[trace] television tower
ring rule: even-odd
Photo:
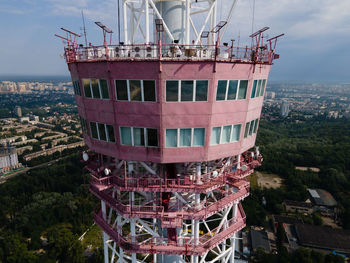
[[[78,34],[65,29],[66,36],[59,36],[65,42],[65,56],[72,79],[85,142],[91,150],[83,153],[83,159],[91,176],[90,190],[101,202],[101,209],[94,214],[94,221],[103,230],[104,262],[153,262],[162,263],[189,262],[193,263],[216,262],[234,262],[237,233],[245,226],[245,215],[240,202],[249,195],[249,181],[245,179],[262,160],[258,147],[254,148],[267,80],[271,65],[278,56],[275,52],[278,36],[265,40],[263,33],[266,27],[251,35],[252,47],[238,47],[231,43],[221,43],[232,15],[236,0],[226,7],[227,13],[224,21],[217,22],[217,11],[220,0],[121,0],[121,11],[120,24],[124,41],[114,45],[107,42],[114,32],[102,23],[95,22],[103,31],[104,43],[100,46],[85,46],[77,44]]]

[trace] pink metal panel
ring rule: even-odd
[[[79,113],[88,121],[93,121],[114,125],[116,140],[115,144],[108,143],[85,137],[87,145],[97,152],[102,153],[126,160],[149,161],[165,163],[199,161],[206,161],[239,154],[254,146],[256,135],[243,139],[246,122],[260,118],[263,97],[250,99],[253,79],[267,79],[270,69],[270,65],[256,65],[244,63],[217,63],[215,73],[213,62],[207,61],[170,62],[148,61],[126,61],[90,62],[70,63],[69,68],[73,78],[103,78],[109,80],[109,88],[110,100],[91,99],[76,96]],[[165,80],[183,80],[209,80],[208,97],[208,102],[165,102]],[[156,86],[157,102],[138,102],[116,101],[114,79],[156,79]],[[119,126],[158,128],[159,132],[159,148],[153,148],[137,147],[120,145]],[[165,130],[168,128],[205,128],[205,147],[165,148]],[[225,101],[216,101],[216,87],[219,79],[229,80],[236,79],[248,79],[247,98],[243,100]],[[210,146],[210,139],[212,127],[234,124],[241,124],[241,141],[222,145]]]

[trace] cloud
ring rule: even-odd
[[[21,15],[25,13],[25,11],[19,8],[7,7],[2,6],[1,8],[0,6],[0,13],[6,13],[10,14]]]

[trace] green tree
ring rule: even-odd
[[[18,233],[12,233],[8,232],[1,236],[0,241],[0,262],[9,263],[32,263],[37,262],[37,256],[32,252],[28,250],[27,244],[22,236]]]
[[[72,226],[69,224],[59,224],[51,227],[47,230],[48,248],[48,252],[51,258],[59,260],[61,262],[65,262],[80,263],[84,262],[83,249],[79,240],[77,236],[73,235],[72,231]]]

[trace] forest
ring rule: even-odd
[[[88,258],[84,252],[85,248],[78,239],[92,224],[92,213],[98,204],[98,200],[88,192],[87,178],[83,176],[82,167],[79,154],[75,153],[69,157],[45,168],[33,169],[26,174],[14,178],[0,185],[0,263],[33,262],[102,262],[103,254],[100,248],[94,249]],[[276,189],[267,189],[253,188],[250,196],[243,203],[247,216],[247,225],[266,226],[265,216],[269,214],[280,214],[283,210],[282,201],[287,199],[304,201],[307,197],[307,188],[322,188],[332,193],[339,204],[340,217],[344,228],[350,229],[350,120],[346,119],[336,119],[314,118],[302,121],[290,119],[271,121],[261,121],[256,145],[260,146],[260,150],[264,158],[263,164],[258,170],[276,174],[283,178],[283,187]],[[279,246],[279,256],[262,253],[258,254],[255,262],[343,262],[339,257],[323,256],[316,252],[300,249],[290,256],[283,246]],[[320,167],[320,173],[309,171],[297,171],[294,166]],[[320,224],[317,218],[310,218],[312,224]],[[266,206],[262,205],[262,197],[266,198]]]
[[[243,204],[247,217],[247,226],[259,226],[266,227],[269,222],[265,220],[266,216],[273,214],[280,214],[284,212],[282,201],[287,200],[305,201],[308,197],[307,188],[321,188],[330,192],[338,202],[339,218],[343,228],[350,230],[350,119],[329,119],[321,117],[300,121],[293,119],[289,119],[270,121],[261,121],[256,144],[259,146],[264,159],[262,166],[257,169],[259,171],[276,174],[283,179],[283,186],[276,189],[271,189],[252,187],[250,196],[244,200]],[[325,256],[318,252],[301,248],[290,255],[282,244],[283,236],[277,232],[278,255],[267,254],[260,250],[254,262],[267,262],[345,262],[342,257],[329,254]],[[303,221],[308,224],[321,225],[322,220],[316,212],[311,216],[302,216]],[[315,167],[321,170],[317,173],[310,170],[304,171],[296,170],[295,166]],[[266,205],[262,204],[263,197],[266,201]]]

